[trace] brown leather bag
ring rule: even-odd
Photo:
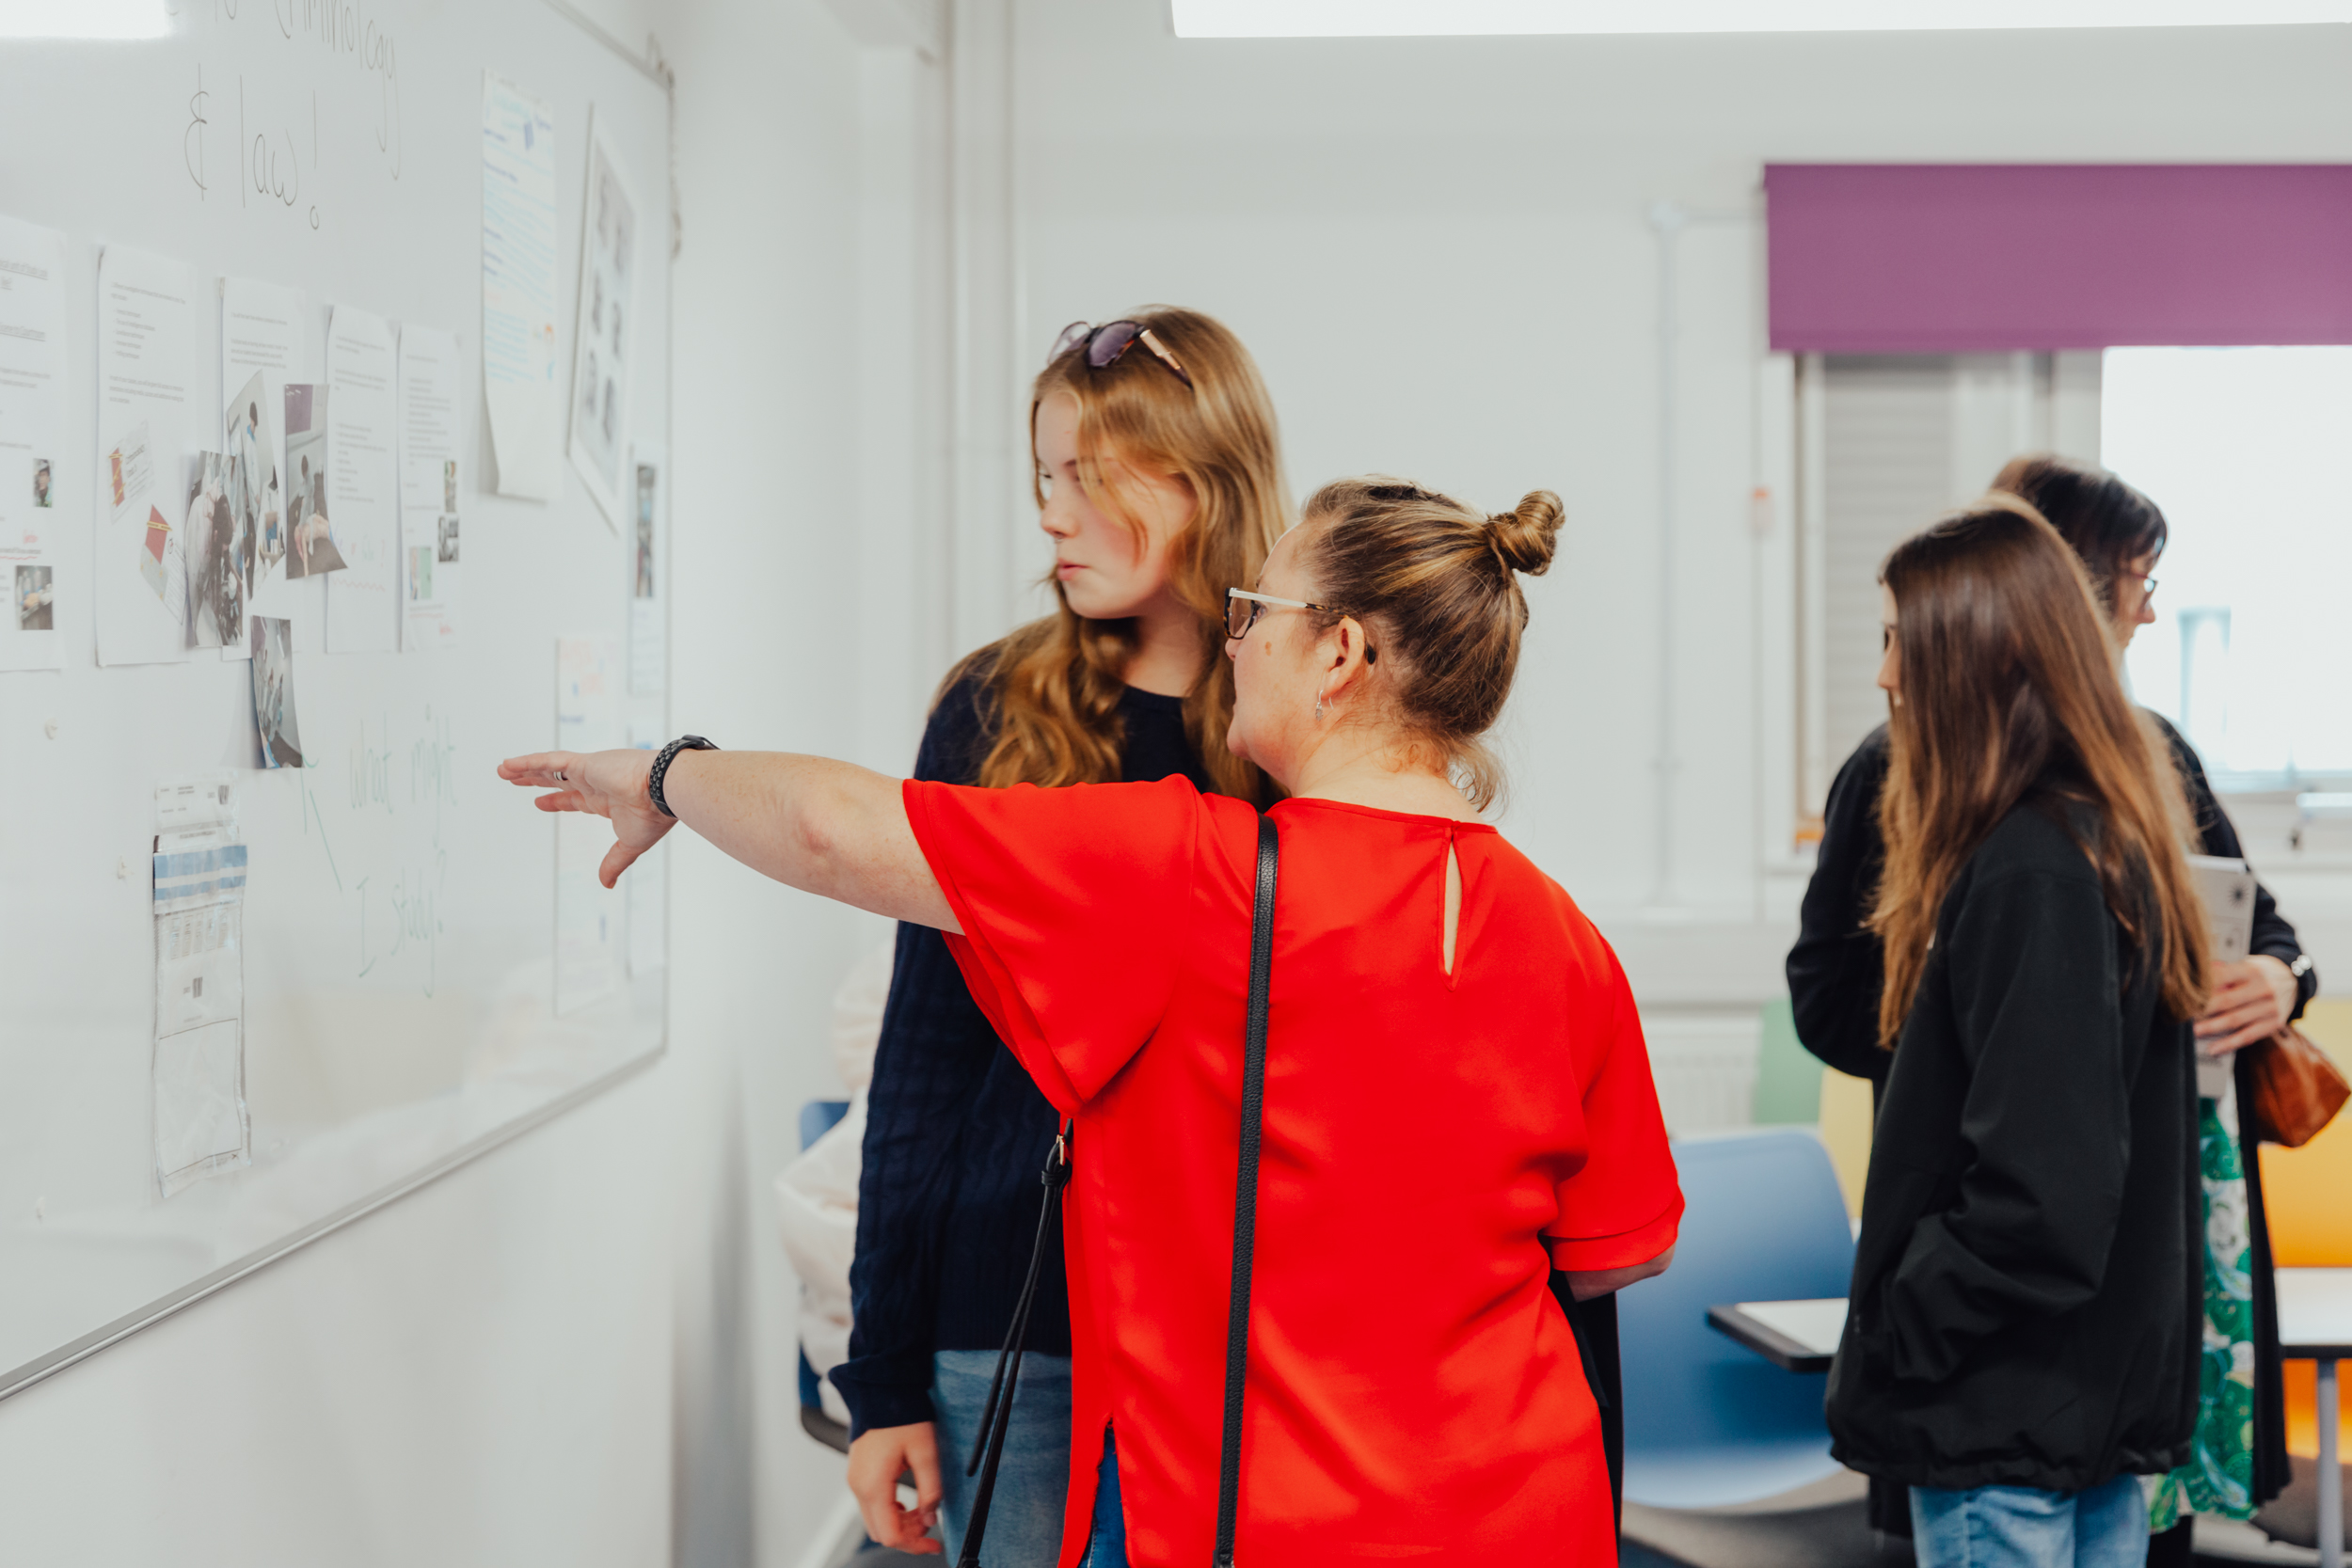
[[[2326,1053],[2290,1023],[2271,1037],[2248,1048],[2251,1097],[2249,1109],[2259,1139],[2292,1148],[2301,1147],[2325,1128],[2352,1094],[2352,1086]]]

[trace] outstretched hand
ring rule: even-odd
[[[612,889],[621,874],[675,826],[675,819],[655,808],[650,796],[650,774],[655,753],[642,750],[612,750],[587,753],[553,752],[510,758],[499,765],[499,776],[521,787],[555,790],[536,798],[535,804],[541,811],[587,813],[606,817],[612,825],[617,840],[601,863],[598,875],[603,887]]]

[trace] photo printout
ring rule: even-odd
[[[289,483],[277,459],[287,451],[283,418],[287,384],[310,378],[310,299],[298,290],[231,277],[222,280],[222,363],[228,451],[241,459],[248,472],[256,551],[251,575],[251,613],[280,616],[315,611],[315,594],[287,592],[286,558],[291,528]],[[240,643],[235,657],[249,657],[249,643]]]
[[[345,562],[334,541],[327,467],[329,421],[327,389],[323,384],[293,383],[285,388],[283,421],[288,439],[282,471],[287,485],[286,552],[282,567],[288,580],[302,579],[342,570]]]

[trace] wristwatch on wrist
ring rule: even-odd
[[[649,794],[651,802],[659,812],[675,819],[677,814],[667,805],[663,792],[665,776],[672,763],[680,752],[690,750],[718,750],[713,742],[700,736],[687,735],[671,741],[660,750],[654,760],[649,776]]]

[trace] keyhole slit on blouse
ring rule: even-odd
[[[1451,990],[1458,982],[1456,954],[1463,882],[1454,827],[1449,823],[1446,841],[1441,928],[1441,969]]]

